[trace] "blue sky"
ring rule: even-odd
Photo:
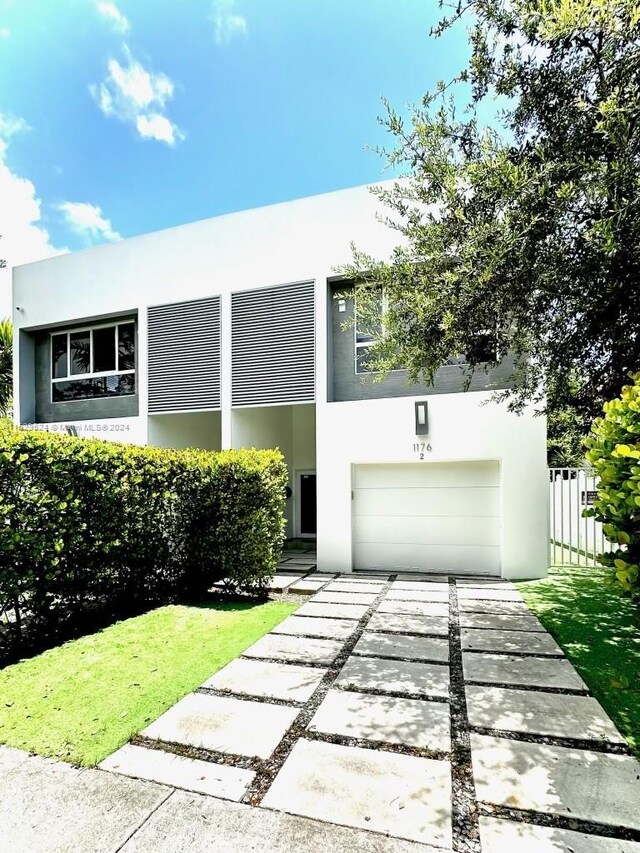
[[[464,28],[437,41],[428,38],[429,27],[440,17],[436,0],[185,0],[180,3],[155,0],[0,0],[0,235],[0,255],[13,264],[237,210],[375,181],[388,176],[382,160],[364,147],[389,141],[376,122],[384,95],[401,110],[441,79],[447,79],[462,67],[468,50]],[[0,271],[0,313],[7,313],[9,284],[7,271]]]

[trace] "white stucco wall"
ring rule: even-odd
[[[316,466],[316,407],[312,405],[291,406],[292,430],[292,464],[294,471],[315,470]]]
[[[213,218],[14,268],[14,322],[17,328],[35,328],[78,319],[127,312],[153,305],[291,282],[325,279],[335,273],[335,267],[351,260],[350,242],[354,240],[361,249],[384,257],[397,242],[397,234],[376,220],[377,202],[365,186]],[[146,340],[146,328],[140,328],[140,338]]]
[[[496,460],[500,465],[501,507],[501,550],[502,576],[510,578],[537,577],[546,574],[548,562],[548,478],[546,470],[546,424],[544,418],[536,417],[529,411],[520,416],[509,413],[505,405],[488,402],[490,394],[474,393],[388,399],[328,404],[318,409],[317,435],[318,501],[318,559],[321,570],[350,571],[352,567],[352,466],[361,463],[420,462],[414,443],[424,441],[432,446],[421,463],[479,460]],[[415,437],[414,404],[417,399],[429,399],[429,437]]]
[[[164,415],[153,415],[148,417],[148,443],[155,446],[180,449],[187,448],[196,448],[208,450],[221,450],[220,412],[191,412],[187,413]]]

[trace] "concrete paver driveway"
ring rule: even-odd
[[[616,729],[555,642],[527,608],[513,583],[441,577],[321,576],[300,565],[283,564],[272,587],[307,594],[305,605],[101,764],[103,772],[61,767],[68,796],[47,814],[27,809],[28,832],[24,838],[9,796],[0,805],[0,825],[12,851],[88,850],[130,853],[258,850],[262,853],[353,850],[387,853],[451,850],[461,853],[640,853],[640,767]],[[0,778],[6,791],[36,784],[35,761],[53,794],[54,762],[17,757],[0,751]],[[83,836],[76,835],[64,812],[76,796],[85,796]],[[100,832],[89,832],[92,809]],[[56,821],[65,827],[57,846]]]

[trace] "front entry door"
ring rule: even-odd
[[[316,472],[298,472],[298,535],[301,537],[315,537],[317,530],[317,518],[316,513],[317,509],[316,494]]]

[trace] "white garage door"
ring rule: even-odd
[[[500,575],[499,524],[499,468],[496,462],[473,462],[469,463],[382,464],[355,466],[354,473],[353,511],[354,560],[356,569],[457,572]]]

